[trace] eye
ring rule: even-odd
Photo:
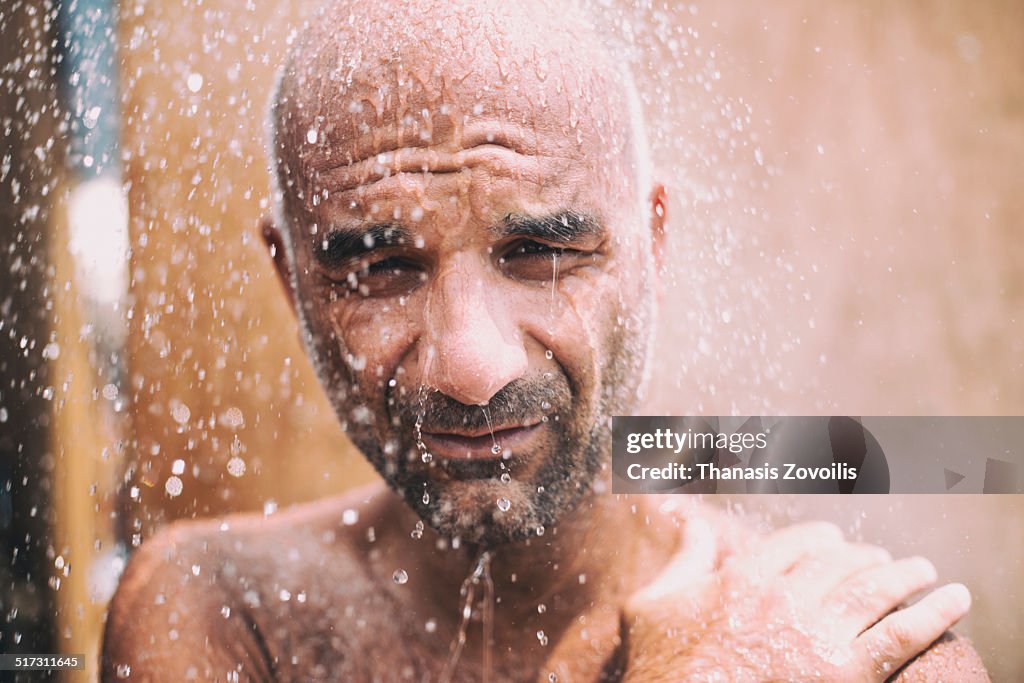
[[[329,276],[332,283],[343,285],[353,294],[357,294],[367,297],[387,297],[408,294],[426,279],[426,274],[422,264],[399,256],[390,256],[375,260],[361,259],[356,267],[349,270],[343,277]]]
[[[567,269],[578,265],[581,259],[586,258],[589,254],[580,251],[559,246],[554,246],[531,240],[521,240],[512,244],[497,261],[499,266],[508,276],[527,280],[550,281],[566,271]]]

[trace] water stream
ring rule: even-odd
[[[463,598],[460,625],[457,633],[450,646],[449,656],[445,667],[439,679],[439,683],[451,683],[462,654],[467,638],[467,631],[478,586],[483,585],[483,595],[481,607],[483,646],[481,681],[489,683],[493,671],[492,650],[494,610],[494,587],[490,572],[491,553],[483,550],[478,557],[472,573],[463,581],[459,592]]]

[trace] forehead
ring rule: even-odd
[[[572,31],[521,11],[488,15],[470,9],[443,6],[414,20],[382,21],[371,12],[366,16],[338,12],[322,14],[293,50],[276,107],[278,153],[294,174],[289,185],[297,182],[307,196],[332,186],[342,191],[383,173],[456,167],[463,151],[495,145],[527,158],[557,159],[572,164],[596,179],[622,164],[629,152],[630,124],[622,80],[625,70],[612,63],[604,48],[585,31]]]

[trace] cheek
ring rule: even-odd
[[[614,320],[618,305],[619,289],[615,277],[608,271],[595,271],[584,274],[568,276],[560,282],[551,316],[547,319],[553,321],[553,327],[546,329],[542,339],[552,350],[557,361],[566,368],[578,392],[591,393],[599,391],[598,380],[601,376],[605,350],[603,341],[608,335],[609,320]]]
[[[410,314],[417,309],[415,304],[411,298],[403,306],[397,301],[366,300],[338,302],[327,311],[326,320],[334,337],[341,340],[346,363],[350,366],[358,382],[365,390],[372,386],[383,386],[384,382],[396,376],[406,357],[410,355],[415,342],[417,325]]]

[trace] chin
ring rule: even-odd
[[[557,505],[555,500],[547,495],[547,490],[538,493],[536,483],[514,481],[506,483],[491,479],[466,482],[450,482],[435,488],[429,504],[422,503],[422,496],[414,496],[415,488],[404,499],[422,519],[440,534],[448,538],[459,538],[462,542],[489,548],[522,541],[543,534],[566,510]],[[508,500],[508,509],[504,510],[499,505],[499,500]]]

